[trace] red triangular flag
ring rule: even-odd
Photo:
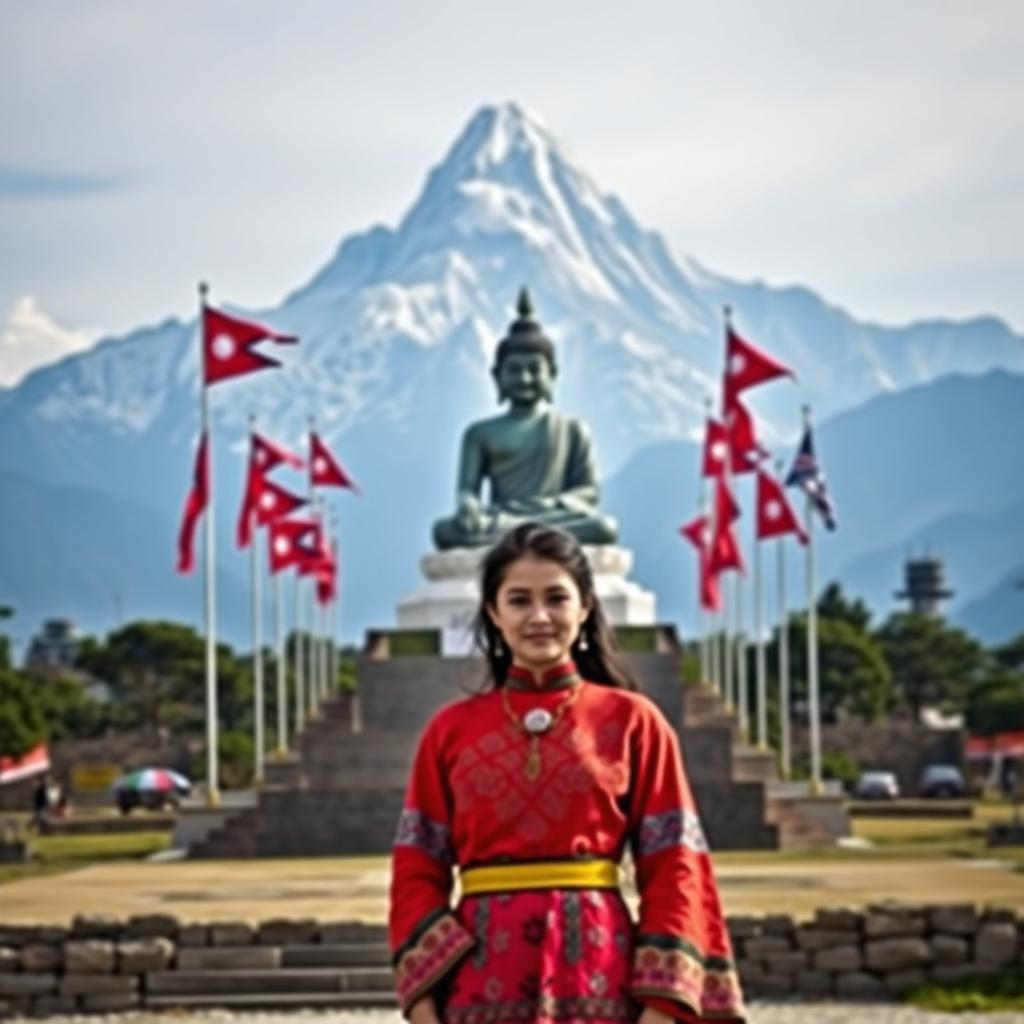
[[[358,494],[359,490],[356,484],[340,465],[323,442],[316,433],[310,431],[310,449],[309,462],[311,483],[316,486],[334,486],[351,489]]]
[[[208,306],[203,311],[204,379],[207,386],[222,380],[260,370],[280,366],[278,362],[254,350],[253,346],[260,341],[269,340],[279,343],[297,343],[297,337],[280,333],[263,325],[231,316]]]
[[[729,446],[727,433],[725,425],[719,420],[709,417],[706,421],[706,428],[703,461],[703,476],[708,477],[720,476],[726,472],[726,461],[729,454]]]
[[[700,554],[700,592],[699,597],[701,606],[704,610],[712,612],[720,611],[722,607],[722,601],[718,575],[712,570],[709,552],[705,551]]]
[[[236,531],[236,543],[239,548],[246,548],[250,544],[255,523],[258,502],[269,486],[276,488],[266,477],[267,472],[278,465],[287,464],[297,468],[303,468],[305,463],[299,456],[252,431],[250,435],[250,452],[246,485]],[[282,493],[276,496],[283,500],[273,508],[282,510],[277,515],[287,515],[305,502],[281,488]],[[259,525],[265,525],[267,519],[258,519]]]
[[[734,473],[746,473],[756,469],[758,462],[767,457],[767,453],[757,441],[753,419],[750,412],[737,396],[731,396],[725,411],[725,416],[730,443],[731,467]]]
[[[739,509],[723,478],[716,479],[714,532],[711,542],[708,571],[715,574],[732,569],[743,571],[744,567],[741,551],[731,525],[740,515]]]
[[[709,535],[707,517],[702,514],[679,528],[679,532],[691,542],[698,551],[706,551],[709,541]]]
[[[193,484],[186,500],[178,541],[178,560],[177,571],[181,573],[191,573],[195,563],[193,550],[195,529],[199,519],[209,500],[209,465],[207,435],[205,431],[201,435],[196,454],[193,475]]]
[[[254,506],[258,525],[265,526],[277,519],[287,516],[306,504],[306,500],[284,488],[265,476],[261,476],[254,497]]]
[[[757,539],[766,539],[795,533],[801,543],[807,544],[807,536],[791,506],[780,483],[764,471],[759,471],[757,479]]]
[[[302,566],[317,559],[320,553],[304,541],[308,534],[318,528],[315,520],[275,519],[269,525],[268,536],[270,571],[275,573],[294,566]]]
[[[726,365],[724,384],[724,408],[728,409],[737,395],[744,390],[780,376],[796,377],[791,370],[741,337],[729,325],[727,332]]]
[[[281,464],[286,464],[297,469],[304,469],[305,463],[302,457],[273,442],[254,431],[250,436],[251,440],[250,460],[265,472]]]
[[[688,539],[698,551],[699,565],[699,597],[702,608],[709,611],[716,611],[721,609],[721,595],[716,573],[712,571],[709,553],[710,542],[708,518],[702,514],[680,527],[680,533]]]

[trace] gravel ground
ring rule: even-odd
[[[943,1014],[890,1004],[776,1003],[758,1003],[751,1004],[749,1024],[1024,1024],[1024,1012]],[[402,1019],[396,1011],[337,1012],[317,1011],[282,1013],[233,1013],[225,1011],[203,1011],[199,1012],[149,1012],[46,1018],[48,1024],[177,1024],[308,1024],[402,1024]],[[10,1024],[39,1024],[39,1019],[13,1018]]]

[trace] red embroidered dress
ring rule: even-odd
[[[463,699],[440,710],[428,724],[419,745],[395,841],[392,864],[390,935],[400,1004],[403,1012],[430,990],[446,1024],[493,1024],[545,1022],[598,1024],[636,1021],[644,1001],[686,1022],[743,1021],[745,1011],[707,847],[683,771],[675,733],[656,706],[639,694],[579,680],[571,664],[551,670],[537,686],[528,672],[512,667],[506,688]],[[618,889],[547,889],[465,896],[452,911],[453,868],[558,860],[620,859],[628,842],[632,850],[640,899],[639,922],[633,925]],[[540,772],[532,781],[525,770],[531,742],[514,720],[539,706],[554,714],[555,724],[539,738]],[[578,684],[575,700],[558,712]]]

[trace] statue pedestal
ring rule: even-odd
[[[399,629],[431,629],[465,634],[471,626],[479,601],[479,566],[487,548],[457,548],[426,555],[421,559],[421,568],[426,579],[426,584],[400,601],[397,607],[397,621]],[[657,624],[655,595],[627,578],[634,562],[631,550],[612,545],[584,547],[594,573],[596,591],[609,621],[614,625],[647,626]]]

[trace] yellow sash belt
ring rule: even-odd
[[[618,865],[612,860],[599,859],[586,861],[550,861],[514,864],[500,864],[469,868],[460,873],[461,891],[464,896],[486,893],[536,889],[590,889],[618,887]]]

